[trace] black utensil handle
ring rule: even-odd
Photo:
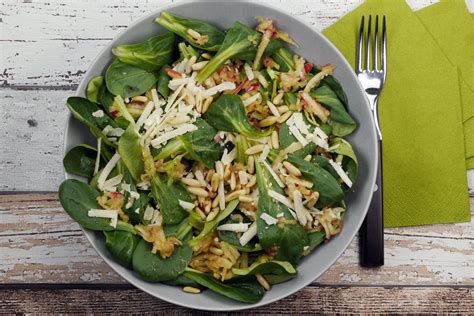
[[[376,181],[377,189],[374,193],[365,219],[360,231],[361,245],[361,265],[369,267],[375,267],[384,265],[384,238],[383,215],[383,211],[382,162],[382,140],[378,141],[379,152],[377,176]]]

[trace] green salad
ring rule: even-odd
[[[87,178],[87,182],[70,179],[63,182],[59,189],[60,202],[68,214],[85,229],[102,232],[106,248],[118,263],[133,270],[145,280],[183,287],[185,292],[196,293],[208,289],[235,300],[247,303],[257,303],[272,286],[296,277],[298,263],[318,246],[340,232],[346,207],[343,197],[357,179],[357,159],[351,146],[343,137],[353,132],[357,125],[348,112],[348,101],[340,84],[332,74],[335,66],[311,64],[289,48],[296,44],[287,33],[277,29],[274,21],[258,17],[255,29],[236,21],[227,31],[206,22],[163,12],[155,21],[168,30],[139,43],[119,45],[111,50],[115,58],[102,75],[89,80],[86,97],[69,97],[66,105],[74,117],[83,123],[97,140],[96,146],[81,144],[69,150],[63,161],[65,170],[70,174]]]

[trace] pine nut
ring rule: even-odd
[[[181,181],[184,184],[188,186],[195,187],[202,187],[201,183],[198,180],[194,179],[186,178],[182,178]]]
[[[208,196],[208,192],[204,189],[200,187],[194,187],[188,186],[186,187],[188,191],[188,192],[197,196],[201,196],[206,197]]]
[[[212,177],[215,172],[212,168],[211,170],[207,171],[209,172],[207,173],[205,178],[207,182],[210,182],[212,178]]]
[[[191,73],[192,69],[192,67],[196,62],[197,58],[196,56],[192,56],[188,61],[186,65],[185,72],[187,74]]]
[[[225,197],[225,201],[228,202],[239,197],[239,195],[242,195],[246,193],[245,190],[237,190],[239,191],[234,191],[230,193]]]
[[[222,180],[224,177],[224,167],[221,161],[216,161],[215,163],[215,167],[218,177],[219,180]]]
[[[231,190],[235,190],[236,184],[236,178],[235,173],[232,172],[230,176],[230,186]]]
[[[262,152],[265,146],[264,144],[259,144],[248,148],[245,152],[245,154],[249,155],[253,155]]]
[[[255,274],[256,277],[258,282],[259,282],[261,286],[262,285],[263,288],[268,291],[269,289],[270,291],[270,286],[264,277],[260,274]]]
[[[239,201],[246,203],[251,203],[253,202],[253,198],[251,196],[245,195],[240,195],[239,197]]]
[[[284,94],[283,92],[279,92],[275,97],[272,102],[274,102],[272,103],[276,105],[280,104],[283,98]]]
[[[280,114],[283,114],[289,111],[289,107],[287,106],[281,106],[277,107],[277,108]]]
[[[279,140],[278,133],[275,131],[273,131],[271,136],[271,140],[272,146],[274,149],[278,149],[279,147]]]
[[[217,195],[212,202],[211,206],[213,209],[219,206],[219,198]]]
[[[134,96],[136,97],[132,97],[131,100],[134,101],[144,103],[148,101],[148,98],[145,96]]]
[[[201,56],[206,59],[211,59],[213,56],[211,54],[207,53],[203,53]]]
[[[205,205],[204,212],[204,213],[208,214],[210,212],[212,205],[210,200],[207,200]]]
[[[213,97],[210,97],[206,98],[202,107],[202,113],[205,113],[207,111],[213,100]]]
[[[259,122],[259,126],[261,127],[265,127],[270,126],[274,124],[280,119],[283,117],[284,117],[284,115],[279,117],[273,116],[269,116]]]
[[[220,249],[215,247],[211,246],[209,249],[210,252],[216,255],[219,255],[220,256],[224,254],[223,250]]]
[[[207,215],[206,220],[207,222],[211,221],[217,216],[219,212],[219,208],[215,208]]]
[[[247,167],[248,171],[249,174],[253,174],[255,171],[255,160],[253,156],[249,156],[251,157],[248,157],[248,163]]]
[[[304,160],[307,161],[311,161],[312,157],[311,155],[308,155],[304,157]]]
[[[254,174],[250,179],[250,180],[246,186],[248,188],[250,188],[256,184],[256,177]]]
[[[211,190],[212,192],[216,192],[218,188],[219,178],[218,174],[216,173],[215,172],[212,176],[211,181]]]
[[[209,61],[203,61],[196,63],[191,66],[192,70],[197,71],[201,70],[208,62]]]
[[[259,82],[262,86],[263,88],[267,88],[269,84],[268,82],[263,75],[259,72],[257,72],[257,78]]]
[[[183,286],[183,291],[188,293],[197,294],[201,292],[201,290],[200,289],[189,286],[185,286],[184,288]]]
[[[200,186],[206,187],[207,185],[206,181],[203,174],[201,170],[196,170],[194,173],[194,174],[196,178],[199,182],[202,185]]]
[[[276,107],[272,102],[268,101],[267,100],[267,105],[269,108],[272,114],[277,117],[280,117],[280,114],[277,108]]]
[[[293,112],[291,111],[289,111],[280,116],[277,120],[278,123],[282,123],[289,119],[289,118],[292,114]]]
[[[193,29],[187,29],[187,34],[191,36],[193,38],[197,40],[199,40],[201,38],[201,34],[196,31]]]
[[[203,211],[202,213],[202,211],[198,206],[196,209],[195,207],[196,212],[201,218],[201,219],[205,220],[206,218],[206,213],[205,215]]]
[[[297,177],[300,177],[301,175],[301,171],[292,164],[291,163],[287,161],[283,161],[283,165],[288,172],[293,175]]]

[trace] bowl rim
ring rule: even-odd
[[[336,253],[323,267],[322,272],[313,278],[304,279],[300,281],[301,284],[295,289],[286,291],[284,293],[266,301],[262,300],[253,304],[242,303],[242,305],[229,307],[197,307],[191,304],[175,299],[164,298],[136,283],[133,275],[125,275],[115,267],[116,262],[102,255],[100,250],[96,246],[91,237],[93,232],[86,229],[81,226],[80,227],[89,242],[98,255],[105,261],[110,268],[122,278],[135,287],[150,295],[163,301],[187,308],[208,311],[239,311],[259,307],[273,303],[289,296],[301,290],[306,287],[330,268],[341,256],[353,240],[361,226],[366,215],[370,204],[371,198],[363,203],[362,212],[363,215],[356,222],[357,229],[355,233]],[[243,3],[247,3],[265,8],[269,8],[281,14],[293,18],[292,16],[278,7],[263,3],[254,2],[250,0],[179,0],[179,1],[166,5],[159,6],[150,13],[139,18],[131,23],[123,30],[116,34],[100,52],[93,59],[90,63],[77,88],[74,92],[74,96],[81,96],[88,83],[84,79],[93,68],[102,55],[109,52],[113,46],[114,42],[132,27],[151,17],[159,15],[163,11],[191,3],[220,3],[224,2]],[[349,69],[353,69],[345,57],[333,43],[320,31],[316,30],[308,23],[302,20],[298,21],[308,28],[313,33],[320,36],[322,40],[338,54]],[[370,120],[366,123],[371,125],[371,129],[373,144],[372,143],[373,152],[369,154],[374,158],[372,161],[372,168],[377,171],[379,153],[377,149],[377,137],[373,115],[370,115]],[[66,119],[64,132],[63,153],[65,155],[68,149],[68,139],[70,122],[73,118],[72,114],[69,112]],[[364,96],[364,106],[370,111],[370,105],[363,88],[356,75],[352,70],[350,75]],[[371,178],[365,179],[369,182],[372,193],[376,186],[376,176],[377,172],[374,172]],[[72,179],[71,175],[64,170],[65,179]]]

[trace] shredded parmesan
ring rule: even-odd
[[[230,223],[228,224],[224,224],[217,227],[217,230],[224,231],[242,232],[246,232],[249,228],[249,223]]]
[[[107,180],[103,182],[102,189],[104,191],[115,191],[115,187],[122,181],[123,177],[124,176],[120,174]]]
[[[180,206],[184,209],[188,211],[189,211],[193,210],[195,205],[192,203],[186,201],[180,200],[178,200]]]
[[[184,134],[188,132],[194,131],[198,129],[196,125],[190,124],[184,124],[169,132],[163,134],[159,136],[151,141],[151,145],[156,148],[160,145],[176,137]]]
[[[104,114],[103,110],[98,110],[92,113],[92,115],[93,117],[100,118],[104,116]]]
[[[301,225],[304,226],[306,225],[308,219],[307,219],[306,215],[308,212],[303,205],[301,192],[297,190],[296,189],[293,193],[293,198],[295,209],[295,213],[296,211],[297,218]]]
[[[221,161],[224,165],[228,165],[229,164],[235,159],[237,155],[237,151],[235,147],[228,153],[227,149],[224,149],[223,155],[222,156]]]
[[[261,219],[268,225],[274,225],[278,223],[278,219],[275,218],[266,213],[262,213],[260,216]]]
[[[271,167],[266,161],[262,161],[262,163],[267,169],[270,173],[279,186],[282,188],[285,186],[284,184],[275,172]]]
[[[262,152],[259,157],[259,159],[262,163],[263,162],[267,159],[268,155],[269,154],[271,149],[269,145],[265,145],[263,150],[262,151]]]
[[[239,180],[240,184],[246,185],[248,182],[248,173],[242,170],[238,172]]]
[[[349,187],[352,187],[352,182],[346,173],[345,173],[340,164],[335,162],[332,159],[328,161],[341,178],[344,183]]]
[[[201,186],[206,187],[207,185],[207,183],[201,170],[197,170],[195,173],[195,176],[198,181],[199,182]]]
[[[292,125],[290,127],[289,125],[289,130],[292,135],[301,143],[301,145],[305,146],[309,143],[308,142],[305,138],[300,132],[298,128],[295,127],[297,126]]]
[[[316,127],[314,131],[315,134],[321,138],[321,139],[326,140],[328,139],[328,135],[321,129],[322,128]]]
[[[219,206],[220,210],[224,210],[225,208],[225,199],[224,182],[222,178],[219,182],[218,187],[218,192]]]
[[[261,96],[259,92],[257,92],[257,93],[243,101],[243,103],[245,107],[250,105],[258,100]]]
[[[103,190],[104,183],[109,175],[115,167],[118,162],[120,159],[120,155],[117,153],[115,153],[104,168],[101,173],[97,181],[99,190]]]
[[[236,87],[235,83],[231,82],[222,82],[222,83],[218,85],[213,87],[206,90],[202,93],[203,98],[206,98],[214,95],[214,94],[228,90],[232,90],[236,89]]]
[[[247,231],[243,233],[241,237],[239,239],[241,246],[245,246],[251,239],[257,235],[257,223],[255,222],[253,222],[250,226]]]
[[[254,74],[252,69],[248,63],[245,63],[244,66],[244,70],[248,80],[250,81],[254,79]]]
[[[95,209],[90,209],[88,212],[88,216],[91,217],[104,218],[111,219],[110,226],[114,227],[115,229],[117,224],[118,218],[118,211],[116,210]]]
[[[292,209],[294,209],[294,205],[293,204],[287,197],[272,190],[268,190],[268,195],[277,201],[283,204],[289,208]]]
[[[100,164],[101,148],[101,142],[102,138],[100,136],[97,140],[97,154],[94,168],[94,172],[93,175],[96,175],[98,172]]]
[[[136,123],[137,129],[138,132],[150,115],[154,108],[155,107],[154,102],[150,101],[151,102],[148,102],[139,118]]]

